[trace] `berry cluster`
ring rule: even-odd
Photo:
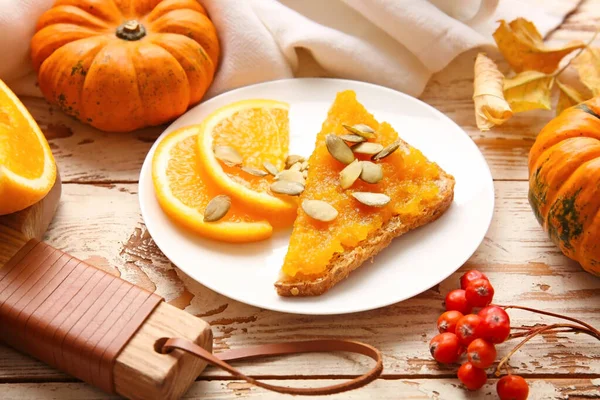
[[[457,373],[458,378],[468,390],[476,390],[482,387],[487,381],[487,374],[485,370],[494,364],[497,356],[496,345],[505,342],[509,337],[511,332],[510,319],[504,308],[491,304],[494,294],[494,289],[489,280],[483,273],[472,269],[460,277],[461,289],[452,290],[445,298],[446,311],[438,318],[437,327],[440,333],[432,339],[429,346],[431,354],[436,361],[448,364],[457,362],[465,353],[468,360],[461,365]],[[528,398],[529,388],[527,383],[522,377],[509,374],[498,381],[497,392],[501,400],[524,400]],[[479,309],[478,313],[474,313],[475,309]]]

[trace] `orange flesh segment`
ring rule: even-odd
[[[172,193],[177,198],[185,205],[202,213],[211,199],[223,193],[212,182],[204,170],[199,167],[196,156],[196,136],[191,136],[178,143],[170,152],[171,156],[166,173]],[[259,220],[241,205],[232,200],[232,205],[230,210],[219,222],[253,222]]]
[[[6,168],[16,174],[27,179],[35,179],[40,177],[44,173],[45,158],[45,154],[39,139],[36,135],[31,132],[32,129],[30,123],[25,116],[16,106],[12,100],[5,91],[0,90],[0,165]]]
[[[263,162],[268,161],[280,170],[284,168],[289,147],[288,120],[287,110],[272,108],[273,109],[252,108],[242,110],[237,112],[214,127],[212,131],[214,146],[221,145],[231,146],[239,152],[243,159],[244,166],[264,171]],[[221,163],[222,168],[232,180],[256,191],[272,194],[269,189],[274,180],[270,174],[264,177],[257,177],[243,171],[239,167],[229,167]]]
[[[319,222],[307,216],[300,206],[282,271],[287,275],[293,277],[299,274],[306,276],[323,274],[333,255],[348,248],[353,248],[372,232],[378,229],[393,216],[398,215],[408,218],[421,214],[427,204],[438,196],[439,189],[434,181],[440,176],[441,170],[437,165],[431,162],[417,149],[410,147],[401,147],[391,155],[377,163],[382,165],[384,178],[378,184],[368,184],[358,179],[349,189],[343,190],[339,183],[339,173],[346,166],[333,159],[325,145],[325,136],[330,133],[340,135],[348,133],[342,124],[367,124],[377,131],[376,137],[371,140],[386,146],[396,140],[399,136],[388,123],[379,124],[375,119],[356,99],[355,92],[345,91],[338,94],[317,137],[315,149],[309,160],[309,171],[305,190],[299,199],[319,199],[327,202],[336,208],[339,213],[336,219],[331,222]],[[389,196],[391,201],[388,205],[379,208],[362,205],[350,195],[355,191],[380,192]],[[368,160],[370,156],[360,156],[360,160]]]

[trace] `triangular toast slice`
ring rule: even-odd
[[[389,245],[392,239],[435,220],[447,210],[453,201],[455,179],[435,163],[428,160],[421,152],[402,140],[390,125],[384,122],[380,124],[357,100],[354,91],[346,91],[338,93],[317,138],[315,149],[308,161],[309,169],[304,192],[300,195],[300,205],[305,200],[322,200],[333,206],[338,212],[337,218],[329,222],[323,222],[312,218],[299,206],[287,254],[278,280],[275,285],[278,294],[282,296],[313,296],[323,294],[370,258]],[[375,130],[375,137],[368,140],[386,146],[396,141],[400,143],[399,149],[376,163],[382,165],[384,179],[374,184],[357,179],[351,187],[343,189],[340,184],[340,171],[346,166],[331,156],[326,145],[326,136],[330,134],[341,135],[350,134],[343,124],[351,126],[358,124],[368,125]],[[352,192],[374,192],[386,194],[392,200],[384,207],[375,207],[362,204],[352,196]],[[371,155],[356,155],[358,159],[371,161]]]

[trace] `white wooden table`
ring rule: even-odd
[[[276,341],[325,337],[346,337],[371,343],[383,351],[385,369],[382,378],[360,391],[338,395],[330,398],[426,399],[495,398],[495,379],[490,379],[486,387],[475,393],[468,393],[459,386],[454,368],[438,366],[429,355],[428,342],[435,333],[435,321],[441,312],[443,296],[457,285],[458,278],[466,269],[477,268],[490,277],[496,289],[495,301],[504,304],[518,304],[572,315],[600,328],[600,280],[582,271],[578,265],[564,257],[538,226],[527,202],[527,155],[536,135],[553,114],[543,110],[518,115],[500,128],[484,134],[475,128],[472,99],[472,67],[476,51],[461,56],[443,71],[433,77],[421,99],[443,112],[464,128],[481,149],[490,165],[495,182],[496,208],[492,225],[483,243],[462,269],[437,286],[405,302],[377,310],[349,315],[316,317],[277,313],[242,304],[220,295],[191,280],[169,262],[154,244],[141,219],[137,197],[139,170],[146,154],[163,127],[121,135],[102,133],[72,120],[40,99],[23,98],[49,139],[64,180],[62,205],[46,237],[49,243],[99,267],[164,296],[168,302],[210,322],[213,328],[216,350]],[[511,359],[514,372],[529,379],[533,399],[600,399],[600,345],[590,337],[557,336],[537,338]],[[104,399],[110,397],[43,364],[0,345],[0,399]],[[239,363],[240,368],[250,375],[278,383],[298,386],[328,384],[358,374],[366,369],[363,358],[321,354],[296,356],[260,363]],[[220,370],[208,368],[185,398],[237,399],[242,398],[274,399],[280,396],[232,379]],[[600,0],[584,0],[548,38],[556,44],[576,39],[588,40],[600,22]],[[543,319],[521,312],[511,312],[516,323],[535,324]]]

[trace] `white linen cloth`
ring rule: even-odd
[[[497,0],[199,0],[206,8],[218,31],[222,49],[220,65],[214,82],[205,98],[242,86],[264,81],[301,76],[327,76],[366,81],[392,88],[419,97],[432,74],[442,69],[462,52],[480,46],[493,45],[492,33],[498,25],[498,19],[511,20],[519,16],[531,20],[544,35],[559,25],[567,14],[578,4],[579,0],[501,0],[492,15],[477,21],[468,21],[469,17],[475,14],[482,1],[496,4]],[[31,72],[28,43],[33,33],[37,18],[52,5],[53,0],[0,0],[0,79],[4,80],[19,94],[39,95],[39,90],[32,84],[36,78]]]

